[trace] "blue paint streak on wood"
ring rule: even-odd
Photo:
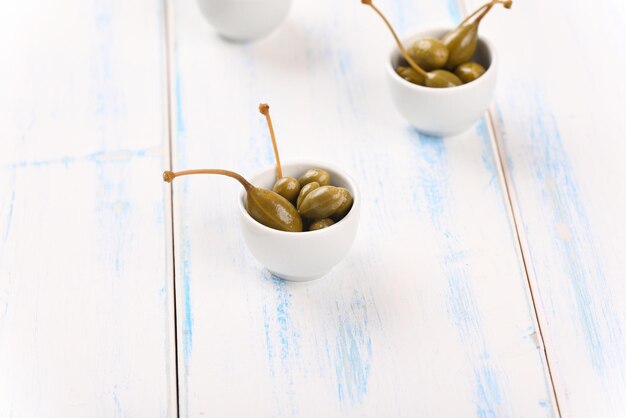
[[[190,255],[190,239],[185,239],[182,246],[183,260],[182,272],[183,274],[183,289],[184,303],[183,334],[183,351],[186,363],[187,362],[191,354],[193,339],[193,325],[194,323],[192,314],[191,303],[190,276],[191,278]]]
[[[413,143],[418,165],[426,168],[415,175],[416,181],[413,196],[418,209],[424,204],[435,228],[441,233],[441,239],[438,244],[444,255],[441,260],[441,266],[448,279],[449,311],[456,326],[463,345],[468,348],[467,355],[474,373],[474,392],[476,403],[476,413],[477,417],[506,416],[504,410],[507,401],[503,399],[499,375],[490,357],[488,348],[482,336],[481,316],[466,268],[466,256],[455,234],[454,217],[447,209],[453,206],[453,197],[449,184],[448,174],[449,168],[444,138],[434,137],[420,134],[411,127],[408,132],[409,140]]]
[[[80,156],[66,156],[45,160],[24,160],[0,166],[0,170],[32,167],[33,168],[45,167],[53,165],[64,165],[66,168],[75,163],[89,161],[98,163],[101,162],[120,162],[129,161],[134,158],[138,157],[143,158],[147,157],[152,158],[161,158],[161,148],[151,148],[149,149],[135,150],[123,149],[107,151],[100,151]]]
[[[490,134],[487,126],[486,117],[484,117],[476,124],[475,128],[477,135],[482,139],[483,143],[482,161],[485,168],[491,175],[489,182],[490,185],[498,186],[498,183],[496,181],[498,177],[498,173],[496,167],[494,163],[494,155],[492,147],[490,145]]]
[[[182,91],[181,78],[180,73],[176,70],[175,83],[175,95],[176,117],[176,128],[178,136],[178,145],[182,145],[181,137],[185,135],[185,125],[183,113],[182,100]],[[184,155],[183,152],[179,154]]]
[[[122,404],[120,400],[119,393],[119,385],[115,384],[112,391],[113,400],[114,412],[114,417],[126,417],[128,416],[124,410],[122,408]]]
[[[350,307],[349,316],[341,315],[339,319],[336,346],[336,360],[335,369],[337,381],[337,397],[342,402],[349,402],[354,405],[363,401],[367,393],[370,369],[370,360],[372,356],[372,343],[367,330],[368,322],[366,304],[363,297],[356,295]]]
[[[275,378],[275,369],[274,365],[275,357],[273,344],[271,336],[271,330],[270,323],[271,319],[268,312],[266,304],[263,307],[264,329],[264,337],[268,358],[268,362],[271,376]]]
[[[297,416],[297,405],[294,401],[295,391],[293,387],[294,366],[300,363],[299,341],[300,337],[297,327],[291,319],[291,300],[293,296],[289,288],[289,283],[284,280],[272,275],[269,271],[265,271],[263,278],[270,284],[274,295],[273,307],[267,304],[263,306],[264,334],[269,363],[270,375],[281,382],[281,392],[286,395],[286,403],[279,402],[277,406],[277,415]],[[279,365],[275,365],[276,361],[279,361]]]
[[[285,281],[276,277],[272,277],[272,281],[276,296],[276,321],[278,325],[278,333],[280,344],[280,357],[284,367],[289,356],[296,350],[297,344],[297,333],[292,327],[289,310],[290,308],[291,293],[287,290]]]
[[[538,183],[544,186],[541,196],[547,213],[551,218],[553,241],[561,258],[561,263],[570,280],[576,301],[580,325],[585,336],[585,343],[592,363],[596,371],[601,374],[611,367],[623,367],[625,354],[618,346],[622,340],[622,332],[615,318],[611,295],[607,286],[600,255],[596,248],[592,231],[578,186],[567,156],[556,120],[542,100],[543,95],[540,88],[536,86],[532,106],[527,112],[533,119],[530,128],[530,143],[532,147],[532,167]],[[557,227],[566,228],[572,233],[564,236],[558,231]],[[533,260],[533,248],[530,244],[530,255]],[[535,272],[537,278],[541,280],[541,273]],[[525,229],[529,235],[530,228],[526,224]]]
[[[448,12],[449,15],[453,22],[459,22],[462,20],[461,13],[459,5],[459,0],[447,0]]]

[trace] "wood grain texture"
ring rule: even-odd
[[[328,277],[312,283],[294,284],[274,279],[248,253],[237,225],[236,198],[240,186],[231,180],[215,177],[178,179],[174,185],[174,207],[181,416],[307,416],[343,417],[418,416],[535,417],[556,415],[518,246],[486,121],[467,134],[445,139],[421,136],[403,122],[393,108],[384,83],[384,61],[392,41],[379,20],[358,2],[295,2],[287,22],[272,36],[255,44],[237,45],[220,41],[201,16],[194,1],[173,1],[172,108],[174,127],[174,168],[216,167],[234,169],[248,176],[273,164],[272,148],[257,103],[270,102],[283,161],[305,157],[339,163],[357,178],[363,194],[362,227],[351,253]],[[425,25],[450,24],[461,17],[457,3],[397,2],[380,4],[403,33]]]
[[[6,59],[0,67],[0,257],[0,417],[157,417],[176,415],[171,248],[168,215],[169,195],[158,179],[168,161],[165,52],[163,11],[159,2],[145,1],[122,2],[98,0],[93,2],[67,1],[63,3],[24,1],[4,4],[0,19],[0,52]]]
[[[494,115],[519,228],[561,411],[566,417],[622,417],[626,408],[626,284],[624,280],[624,253],[626,249],[626,228],[622,219],[626,209],[626,179],[623,162],[626,97],[626,87],[621,72],[624,62],[623,51],[626,46],[626,5],[620,1],[584,2],[554,2],[525,1],[517,3],[507,16],[485,20],[482,30],[496,41],[501,53],[502,70]]]

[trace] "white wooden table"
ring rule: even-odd
[[[624,160],[626,132],[626,3],[619,0],[592,2],[518,0],[511,11],[495,10],[480,27],[501,52],[501,74],[493,108],[472,131],[450,138],[419,136],[394,110],[382,75],[391,38],[375,15],[357,1],[295,1],[288,19],[271,37],[249,45],[228,44],[219,39],[201,16],[193,0],[69,0],[54,2],[26,0],[4,4],[0,16],[0,197],[0,417],[626,417],[626,167]],[[363,195],[362,225],[352,251],[327,278],[303,285],[274,280],[244,247],[234,204],[240,186],[227,180],[195,177],[164,185],[160,174],[166,168],[224,167],[250,175],[274,163],[271,147],[257,104],[269,101],[284,160],[306,157],[340,164],[358,179]],[[378,0],[402,34],[428,26],[451,26],[479,1],[435,0]]]

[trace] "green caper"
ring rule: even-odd
[[[246,191],[246,209],[252,218],[258,222],[268,227],[279,230],[290,232],[303,232],[303,223],[300,215],[294,206],[286,199],[280,195],[272,191],[256,187],[250,183],[239,174],[231,171],[218,169],[201,169],[176,172],[167,171],[163,173],[163,180],[170,183],[176,177],[195,174],[215,174],[227,176],[235,179],[240,182]]]
[[[268,227],[289,232],[303,232],[303,227],[302,220],[296,209],[287,199],[275,192],[265,189],[254,187],[247,190],[246,208],[251,217],[260,223]]]
[[[406,61],[414,71],[416,73],[421,75],[425,80],[424,85],[428,87],[442,88],[449,87],[454,87],[462,84],[462,82],[451,72],[439,69],[430,71],[426,71],[412,59],[409,53],[402,44],[390,23],[377,7],[373,5],[372,0],[362,0],[362,3],[371,7],[381,18],[387,26],[394,38],[402,55]]]
[[[412,44],[407,50],[408,53],[415,62],[422,68],[427,71],[443,68],[447,61],[449,53],[447,47],[440,40],[432,38],[423,38]]]
[[[332,216],[345,202],[347,198],[346,194],[338,187],[326,185],[309,192],[301,203],[299,212],[301,216],[310,219],[320,219]]]
[[[301,189],[300,184],[297,179],[290,177],[283,177],[278,179],[274,185],[272,190],[285,198],[291,202],[295,202]]]
[[[298,196],[296,206],[299,211],[299,209],[304,199],[311,191],[316,189],[320,187],[320,184],[316,182],[312,182],[307,184],[302,187]]]
[[[336,222],[329,218],[325,218],[316,221],[310,224],[309,229],[309,231],[313,231],[323,229],[328,227],[334,224]]]
[[[396,70],[397,74],[404,79],[414,84],[421,85],[423,86],[425,83],[425,78],[420,74],[410,67],[403,66],[399,66]]]
[[[317,182],[321,186],[325,186],[330,184],[330,175],[327,171],[317,168],[313,168],[308,170],[298,179],[300,183],[301,187],[303,187],[307,184],[313,182]]]
[[[459,65],[470,60],[473,56],[476,50],[478,41],[478,28],[483,17],[492,9],[495,4],[501,4],[507,9],[511,8],[512,0],[491,0],[490,2],[483,5],[468,16],[454,29],[445,34],[441,40],[447,48],[449,52],[448,60],[446,64],[446,68],[453,69]],[[473,21],[469,22],[473,16],[477,16]]]
[[[344,202],[339,206],[333,215],[333,219],[338,222],[345,217],[350,210],[352,206],[353,202],[353,198],[349,191],[344,188],[340,188],[341,192],[344,194],[345,198]]]
[[[435,70],[429,72],[426,81],[426,86],[434,88],[445,88],[458,86],[464,83],[454,74],[446,70]]]
[[[484,67],[476,62],[471,61],[459,65],[455,71],[455,75],[464,83],[468,83],[475,80],[483,75],[485,71]]]
[[[446,65],[447,68],[452,69],[461,64],[470,60],[474,54],[476,50],[478,38],[478,25],[475,21],[471,23],[463,25],[447,33],[442,39],[443,42],[449,50],[449,56]]]

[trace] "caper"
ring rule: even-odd
[[[328,227],[334,224],[336,222],[329,218],[325,218],[316,221],[310,224],[309,229],[309,231],[313,231],[323,229]]]
[[[448,50],[444,43],[437,39],[431,38],[423,38],[413,43],[407,50],[408,53],[415,62],[422,68],[427,71],[435,70],[444,67],[448,59]]]
[[[327,171],[317,168],[313,168],[306,171],[298,180],[300,183],[301,187],[303,187],[307,184],[313,182],[317,182],[321,186],[325,186],[330,184],[330,175]]]
[[[299,212],[301,216],[311,219],[320,219],[330,217],[336,212],[338,208],[344,204],[347,197],[345,193],[338,187],[326,185],[310,191],[301,203]]]
[[[478,39],[478,28],[481,20],[491,9],[496,4],[502,4],[506,9],[510,8],[512,4],[512,0],[493,0],[480,7],[463,20],[456,28],[448,32],[442,37],[442,41],[447,48],[449,52],[448,60],[446,64],[447,68],[452,69],[461,64],[470,60],[476,51]],[[477,14],[478,16],[471,22],[468,21]]]
[[[463,25],[447,33],[442,40],[450,52],[446,67],[452,69],[458,65],[471,59],[475,52],[477,46],[478,36],[478,25],[475,21],[471,23]]]
[[[471,61],[462,64],[457,67],[455,71],[455,75],[464,83],[468,83],[475,80],[484,74],[485,68],[481,65],[475,62]]]
[[[414,71],[425,79],[425,86],[430,87],[453,87],[462,84],[460,80],[453,74],[448,71],[442,70],[426,71],[417,64],[409,54],[402,44],[390,23],[378,8],[372,4],[372,0],[361,0],[363,4],[369,5],[382,19],[392,34],[403,57]]]
[[[303,232],[303,227],[302,220],[299,214],[293,205],[286,199],[282,196],[270,190],[255,187],[247,191],[246,209],[253,219],[266,226],[275,229],[290,232]]]
[[[410,67],[403,66],[399,66],[396,70],[397,74],[404,79],[414,84],[421,85],[425,85],[425,78]]]
[[[426,79],[426,86],[434,88],[445,88],[458,86],[462,84],[462,81],[454,74],[446,70],[435,70],[428,73],[432,76]]]
[[[316,189],[320,187],[319,183],[315,182],[312,182],[307,184],[302,187],[298,196],[297,201],[296,207],[298,211],[301,206],[301,204],[304,199],[311,191]]]
[[[274,185],[272,190],[285,198],[290,202],[294,202],[298,196],[301,189],[300,184],[297,179],[290,177],[283,177],[278,179]]]
[[[280,195],[272,191],[265,189],[256,187],[250,183],[240,175],[232,171],[217,169],[202,169],[198,170],[189,170],[178,172],[167,171],[163,173],[163,180],[170,183],[175,177],[194,174],[217,174],[227,176],[235,179],[240,182],[246,191],[246,208],[251,217],[261,224],[274,229],[290,232],[302,232],[303,228],[302,219],[295,207],[286,199]]]
[[[345,217],[350,210],[352,206],[353,202],[353,198],[349,191],[344,188],[340,188],[341,192],[345,195],[345,199],[341,205],[337,209],[333,215],[333,219],[338,222]]]

